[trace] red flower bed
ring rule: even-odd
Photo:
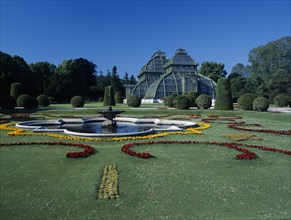
[[[11,114],[9,115],[13,118],[11,119],[26,119],[30,118],[30,115],[28,114]]]
[[[209,115],[208,118],[205,118],[201,119],[201,121],[211,123],[228,124],[243,124],[246,122],[237,122],[234,120],[238,119],[242,119],[244,117],[238,116],[224,116],[224,117],[217,115]]]
[[[122,152],[131,156],[134,156],[146,159],[154,157],[152,154],[148,153],[139,153],[132,150],[130,148],[141,145],[146,145],[167,144],[195,144],[214,145],[221,146],[230,148],[242,152],[242,154],[239,154],[235,156],[236,159],[241,160],[250,160],[255,159],[258,157],[255,153],[241,147],[247,147],[254,148],[262,150],[275,152],[282,153],[289,155],[291,155],[291,151],[274,148],[263,146],[245,144],[235,143],[230,143],[224,142],[226,143],[214,142],[210,142],[188,141],[151,141],[149,142],[142,142],[127,144],[123,146],[122,146],[121,150]]]
[[[186,114],[187,117],[194,118],[199,118],[202,116],[199,114]]]
[[[147,115],[148,116],[143,116],[140,118],[160,118],[169,117],[174,115],[176,114],[166,114],[164,115],[159,115],[161,116],[158,115],[154,116],[156,115],[149,116]]]
[[[0,124],[7,123],[9,123],[11,121],[7,119],[0,119]]]
[[[242,121],[241,122],[237,122],[234,120],[244,118],[240,116],[231,116],[227,117],[227,116],[222,117],[218,115],[209,115],[208,118],[205,118],[201,119],[201,121],[211,123],[228,124],[228,127],[233,129],[246,131],[259,132],[276,134],[291,135],[291,130],[277,130],[261,129],[257,129],[245,128],[243,127],[250,126],[254,126],[258,127],[262,125],[258,124],[248,124]],[[227,122],[222,122],[225,121]]]
[[[229,124],[228,127],[233,129],[246,131],[259,132],[267,133],[278,134],[287,135],[291,135],[291,130],[273,130],[263,129],[259,129],[243,128],[246,126],[262,126],[258,124]]]
[[[69,158],[84,158],[89,156],[93,154],[94,152],[94,148],[90,146],[82,144],[69,143],[65,142],[19,142],[15,143],[0,143],[0,147],[10,146],[29,145],[57,145],[70,146],[83,148],[84,150],[80,152],[69,152],[65,155]]]

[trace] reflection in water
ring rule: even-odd
[[[110,129],[102,128],[102,122],[89,122],[91,123],[79,124],[66,124],[59,126],[45,126],[43,127],[50,128],[59,128],[66,129],[70,131],[84,133],[99,133],[103,134],[112,133],[130,133],[146,131],[152,128],[165,128],[170,127],[165,125],[159,126],[155,124],[139,124],[122,122],[118,122],[117,127],[116,129]]]

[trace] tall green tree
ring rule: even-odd
[[[124,82],[124,84],[129,84],[130,83],[129,76],[127,72],[125,72],[125,75],[123,80]]]
[[[239,97],[245,93],[255,93],[255,89],[252,82],[250,78],[250,66],[248,65],[245,66],[244,64],[240,63],[239,63],[232,67],[232,71],[231,74],[228,75],[228,79],[230,79],[231,89],[233,100],[235,103]]]
[[[53,75],[55,71],[56,67],[56,66],[47,62],[37,62],[29,65],[31,72],[32,77],[31,79],[34,85],[33,88],[33,94],[35,97],[41,94],[48,94],[47,89],[48,88],[50,83],[50,79]]]
[[[120,78],[117,72],[117,68],[115,65],[112,69],[111,80],[111,85],[113,88],[115,93],[116,92],[121,92],[123,97],[124,95],[125,97],[125,89],[123,83],[123,82]]]
[[[210,78],[216,82],[221,78],[224,78],[227,74],[226,70],[224,70],[224,64],[215,62],[210,62],[206,61],[208,62],[203,62],[198,72],[201,74]]]
[[[244,78],[249,78],[250,76],[250,67],[249,65],[245,66],[245,65],[241,63],[237,63],[236,65],[232,67],[231,73],[230,75],[232,74],[234,77],[236,73],[237,74],[243,77]],[[229,76],[228,78],[233,78]]]
[[[129,84],[136,84],[137,82],[136,77],[135,79],[134,75],[131,75],[130,78]]]
[[[291,94],[291,37],[283,37],[281,39],[267,43],[266,45],[257,47],[252,49],[249,54],[249,58],[251,73],[251,80],[254,85],[256,89],[256,93],[260,95],[267,96],[275,92],[278,93],[286,93]]]
[[[24,59],[22,57],[18,56],[12,56],[6,53],[0,51],[0,64],[1,68],[0,79],[0,96],[5,94],[9,94],[10,92],[10,87],[12,83],[22,83],[24,88],[23,87],[24,91],[28,94],[31,94],[30,89],[31,89],[31,85],[29,85],[30,79],[31,81],[30,69],[28,65]]]
[[[66,101],[68,101],[74,96],[79,95],[83,97],[88,97],[90,94],[90,86],[96,86],[96,79],[95,72],[96,65],[93,63],[83,58],[72,60],[66,60],[61,64],[55,70],[57,74],[53,79],[60,84],[56,86],[59,89],[55,91],[65,92],[63,93],[66,94]]]

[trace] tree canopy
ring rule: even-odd
[[[113,84],[115,92],[120,91],[124,97],[125,92],[124,81],[130,82],[136,80],[132,74],[129,80],[127,72],[125,79],[120,79],[115,65],[110,73],[109,69],[104,77],[101,70],[98,74],[96,71],[97,66],[93,63],[83,58],[64,60],[60,65],[56,66],[48,62],[38,62],[28,65],[22,57],[18,56],[12,56],[6,53],[0,51],[0,62],[1,66],[0,83],[0,96],[10,93],[10,87],[12,83],[19,83],[23,84],[23,89],[25,93],[36,97],[42,94],[53,97],[55,101],[62,102],[69,102],[73,96],[79,95],[85,98],[96,100],[104,95],[104,88]]]
[[[257,47],[252,49],[249,54],[249,58],[251,73],[251,80],[253,84],[256,89],[256,93],[260,95],[268,96],[273,93],[281,94],[286,93],[291,94],[291,37],[283,37],[281,39],[267,43],[266,45]]]
[[[199,70],[199,73],[210,78],[216,82],[221,78],[224,78],[227,74],[226,70],[224,70],[224,64],[215,62],[210,62],[206,61],[208,62],[203,62]]]

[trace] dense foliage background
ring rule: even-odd
[[[102,71],[96,72],[97,65],[83,58],[66,60],[58,66],[47,62],[38,62],[29,64],[21,57],[16,55],[12,56],[6,53],[0,51],[1,74],[0,75],[0,96],[10,94],[10,88],[12,83],[22,83],[24,93],[36,97],[39,95],[44,94],[49,97],[53,97],[56,102],[69,102],[73,96],[79,95],[87,99],[96,100],[104,96],[104,88],[107,86],[112,86],[115,92],[121,92],[122,96],[125,97],[125,91],[124,84],[135,84],[136,80],[133,75],[129,76],[127,72],[122,80],[120,77],[115,66],[104,75]],[[291,95],[291,37],[283,37],[283,38],[270,42],[265,45],[251,49],[249,53],[249,64],[245,65],[241,63],[236,64],[228,76],[224,68],[224,64],[211,61],[203,62],[199,70],[200,73],[209,77],[217,82],[218,79],[227,77],[230,79],[232,96],[234,101],[244,93],[252,93],[269,98],[274,97],[280,94]]]

